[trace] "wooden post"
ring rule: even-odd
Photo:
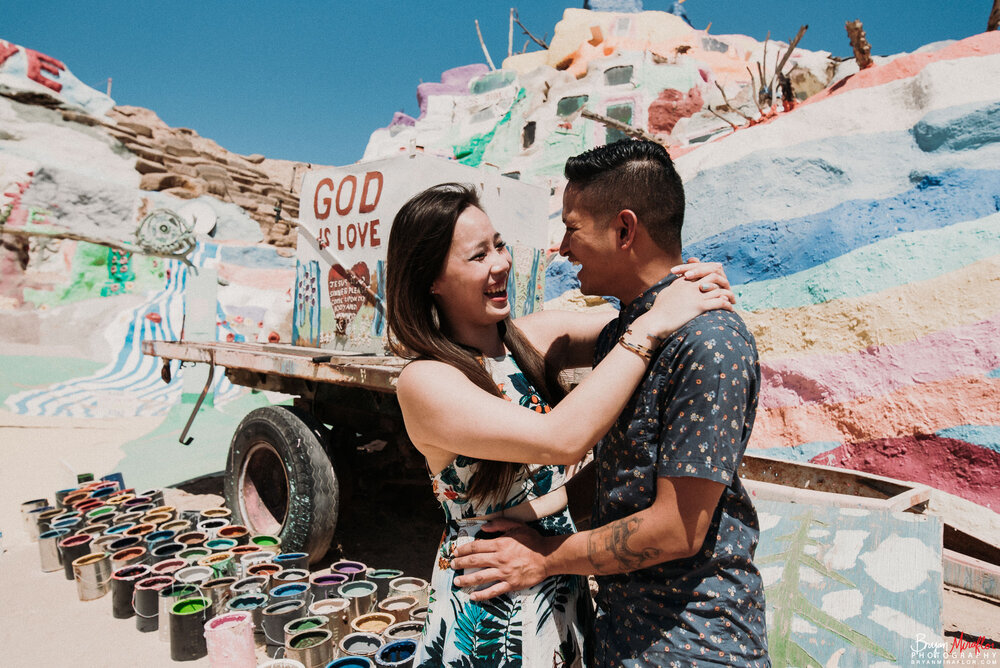
[[[849,37],[859,69],[865,69],[872,66],[873,62],[870,55],[871,48],[860,20],[845,23],[845,27]]]
[[[1000,0],[994,0],[991,12],[988,21],[987,30],[988,32],[997,30],[1000,25]]]
[[[477,34],[479,42],[481,46],[486,59],[491,71],[497,70],[494,64],[483,39],[483,38],[478,21],[476,18],[475,25]]]

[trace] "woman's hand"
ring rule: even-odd
[[[701,262],[696,258],[692,257],[684,264],[671,267],[671,273],[690,281],[697,281],[703,290],[708,290],[712,285],[728,290],[731,286],[722,264],[715,262]],[[735,295],[731,302],[735,304]]]
[[[650,310],[635,320],[631,328],[638,338],[645,337],[662,338],[672,333],[695,317],[707,311],[719,309],[732,311],[735,295],[727,288],[720,288],[715,281],[724,281],[725,277],[712,271],[701,280],[675,280],[658,294]],[[648,342],[642,345],[650,347]]]

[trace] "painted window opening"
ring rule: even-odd
[[[535,141],[536,131],[536,121],[531,121],[526,123],[522,131],[522,148],[526,149],[533,145]]]
[[[608,105],[606,115],[610,118],[631,125],[633,113],[633,107],[632,103],[621,103],[623,104]],[[619,140],[627,138],[627,135],[619,129],[608,127],[606,130],[606,143],[612,143]]]
[[[561,117],[568,117],[576,112],[585,105],[589,98],[589,95],[578,95],[576,96],[568,96],[560,99],[557,104],[557,114]]]
[[[632,82],[633,69],[633,65],[626,65],[608,68],[605,72],[605,85],[612,86],[628,84]]]
[[[521,175],[519,171],[511,171],[513,172],[508,172],[501,174],[504,176],[511,178],[515,180],[520,180],[520,175]]]
[[[631,17],[619,17],[616,22],[614,30],[614,34],[620,36],[626,35],[630,32],[631,26]]]

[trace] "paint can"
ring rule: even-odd
[[[196,526],[197,531],[204,533],[208,536],[209,540],[217,538],[218,530],[230,524],[229,520],[225,518],[210,518],[199,521]]]
[[[383,645],[375,654],[375,665],[379,668],[411,668],[413,665],[417,644],[413,639],[404,639]]]
[[[260,634],[263,638],[262,615],[263,609],[271,602],[265,593],[258,592],[241,594],[230,598],[226,605],[226,610],[249,612],[252,617],[255,633]]]
[[[191,547],[203,545],[209,538],[208,534],[200,531],[188,531],[188,532],[181,534],[176,537],[176,541]]]
[[[188,566],[189,564],[182,559],[176,558],[155,563],[151,565],[151,573],[154,575],[172,575],[179,570]]]
[[[135,496],[144,498],[146,502],[157,506],[164,504],[164,495],[162,489],[153,488],[153,489],[146,490],[139,493]]]
[[[80,533],[85,533],[91,536],[94,542],[91,549],[95,549],[96,541],[103,536],[104,532],[109,528],[109,525],[104,523],[92,523],[84,526],[80,529]]]
[[[373,668],[374,666],[373,662],[369,658],[361,656],[347,656],[335,660],[328,664],[325,668]]]
[[[213,568],[199,565],[189,566],[179,569],[174,574],[175,579],[180,583],[201,585],[203,583],[215,577]]]
[[[209,540],[204,543],[204,547],[215,553],[227,552],[233,548],[239,546],[235,540],[223,538],[215,538]]]
[[[176,558],[179,554],[188,548],[184,544],[173,541],[154,543],[150,555],[150,563],[156,563]]]
[[[230,597],[230,587],[237,580],[233,577],[219,577],[206,581],[200,585],[202,595],[210,600],[212,607],[209,617],[213,617],[224,611],[226,603]]]
[[[331,573],[340,573],[348,576],[349,581],[363,580],[367,580],[367,566],[361,562],[346,560],[341,560],[332,564],[330,568]]]
[[[272,563],[273,557],[273,553],[259,551],[259,547],[257,552],[238,554],[238,560],[241,573],[245,576],[249,575],[248,569],[255,564],[268,564]],[[235,550],[245,549],[239,547]],[[247,547],[258,547],[256,546],[244,546]],[[279,566],[278,570],[281,570]]]
[[[308,609],[309,615],[320,615],[326,617],[329,621],[327,628],[332,632],[334,645],[338,646],[341,639],[351,632],[348,615],[349,601],[343,598],[328,598],[315,601]]]
[[[123,567],[131,565],[144,563],[147,557],[147,552],[145,548],[140,546],[134,546],[119,550],[111,553],[111,567],[114,572]]]
[[[246,526],[240,525],[230,525],[219,528],[217,535],[218,537],[235,541],[237,546],[244,546],[248,544],[250,536],[249,531]]]
[[[26,527],[30,540],[37,541],[40,534],[39,527],[39,519],[42,513],[55,509],[50,506],[43,506],[28,510],[25,514],[25,519]]]
[[[377,600],[381,601],[389,596],[389,585],[390,581],[403,576],[403,571],[396,569],[369,569],[367,575],[367,579],[376,583],[378,588],[376,596]]]
[[[116,514],[116,507],[109,505],[103,505],[87,512],[85,516],[90,522],[98,521],[103,522],[108,520]]]
[[[334,658],[334,647],[331,632],[324,628],[315,628],[297,633],[289,639],[285,645],[285,656],[293,660],[298,660],[307,668],[323,668]]]
[[[425,622],[428,614],[429,606],[424,606],[413,609],[410,613],[410,621],[417,621],[421,623]]]
[[[339,586],[337,590],[338,597],[344,598],[350,601],[348,616],[352,620],[364,614],[371,612],[375,606],[375,595],[377,588],[377,584],[364,580],[359,581],[349,581]]]
[[[207,566],[213,569],[216,577],[234,577],[235,582],[236,569],[234,560],[230,552],[219,552],[211,554],[200,559],[197,563],[202,566]]]
[[[231,549],[230,552],[234,554],[239,560],[244,555],[261,552],[260,546],[247,544],[245,545],[239,545]]]
[[[161,543],[168,543],[173,541],[176,535],[174,531],[159,529],[144,536],[145,545],[150,552]]]
[[[256,576],[259,575],[268,577],[269,581],[268,588],[268,592],[275,584],[273,579],[276,574],[281,572],[281,567],[272,563],[256,563],[247,568],[247,574]]]
[[[179,583],[175,582],[165,587],[158,592],[158,637],[161,642],[169,642],[170,611],[174,603],[181,599],[196,596],[198,590],[196,585],[190,584]]]
[[[111,526],[104,534],[110,536],[115,536],[116,538],[120,538],[124,536],[124,532],[133,527],[136,523],[129,521],[122,521]],[[116,520],[120,519],[120,516],[116,516]]]
[[[40,567],[43,572],[52,572],[60,570],[62,567],[61,555],[58,545],[70,532],[65,529],[60,530],[50,530],[40,533],[38,542],[40,561]]]
[[[347,576],[343,574],[319,573],[315,573],[310,576],[309,581],[312,587],[315,597],[319,599],[335,598],[337,595],[337,588],[347,581]]]
[[[137,524],[144,513],[137,511],[121,511],[115,514],[115,521],[118,523],[129,524],[131,527]]]
[[[180,535],[191,530],[192,524],[189,520],[183,519],[175,519],[160,525],[160,530],[169,530],[175,532],[175,536]]]
[[[229,508],[223,507],[215,507],[203,510],[200,513],[202,519],[231,518],[232,512]]]
[[[404,621],[392,625],[386,628],[382,633],[384,640],[388,643],[398,640],[409,639],[418,639],[422,634],[424,622],[414,621]]]
[[[210,601],[203,597],[190,597],[175,602],[170,610],[170,656],[173,661],[187,661],[199,659],[207,655],[207,648],[204,629],[209,617]]]
[[[417,607],[417,599],[412,596],[393,596],[381,600],[377,605],[378,610],[392,615],[395,621],[392,623],[408,621],[410,612]]]
[[[279,554],[274,557],[274,563],[281,565],[285,570],[299,569],[308,571],[310,557],[308,553],[300,552],[284,553]]]
[[[22,520],[30,540],[36,541],[38,536],[37,525],[37,519],[29,514],[32,510],[38,513],[42,512],[42,509],[51,508],[48,504],[47,499],[39,498],[21,503],[21,510]]]
[[[213,554],[208,549],[201,547],[192,547],[183,550],[176,555],[177,558],[184,560],[189,565],[195,565],[202,559]]]
[[[39,534],[43,533],[51,529],[51,522],[53,518],[59,516],[63,512],[59,509],[55,508],[55,509],[46,510],[39,513],[37,521],[38,525]]]
[[[162,590],[174,584],[176,580],[169,576],[158,576],[152,575],[136,582],[134,588],[133,606],[136,617],[136,629],[144,633],[157,631],[159,626],[159,595]]]
[[[54,497],[54,507],[60,508],[64,507],[64,500],[66,496],[76,491],[76,488],[68,488],[56,491]]]
[[[74,489],[63,496],[61,500],[58,497],[59,492],[57,495],[57,508],[72,508],[75,503],[88,499],[88,494],[86,491],[78,489]]]
[[[92,538],[86,534],[78,534],[65,537],[59,542],[59,546],[62,556],[62,562],[66,579],[72,581],[74,578],[72,562],[76,559],[90,553]]]
[[[177,511],[176,507],[167,505],[159,505],[153,509],[149,512],[159,514],[167,514],[171,516],[171,519],[167,521],[172,521],[177,515]]]
[[[273,587],[280,584],[301,583],[308,584],[309,578],[309,572],[304,569],[284,569],[272,575]],[[273,564],[279,567],[280,564]]]
[[[284,625],[283,632],[283,637],[286,645],[293,636],[301,632],[308,630],[317,629],[328,630],[329,622],[329,618],[321,615],[310,615],[291,620]]]
[[[210,668],[256,668],[256,659],[252,617],[248,612],[231,611],[219,615],[209,620],[204,627],[204,632]]]
[[[374,612],[362,615],[353,619],[350,624],[353,632],[366,632],[381,635],[385,629],[397,621],[392,614],[384,612]]]
[[[231,591],[232,595],[237,596],[244,594],[255,593],[265,593],[269,582],[269,578],[265,576],[247,576],[233,583],[231,587]]]
[[[72,533],[76,533],[79,528],[83,526],[83,519],[78,516],[73,516],[59,519],[54,518],[49,525],[53,529],[68,529]]]
[[[341,639],[339,646],[342,655],[349,656],[360,656],[373,658],[376,653],[384,644],[380,635],[364,632],[355,632],[347,635]]]
[[[306,610],[305,604],[299,600],[285,600],[287,601],[272,602],[262,610],[262,628],[267,645],[274,647],[280,647],[284,646],[283,630],[286,623],[303,615]]]
[[[270,598],[275,601],[288,600],[297,600],[301,601],[307,606],[312,603],[313,597],[309,584],[306,582],[292,582],[294,583],[281,584],[272,587],[269,593]]]
[[[389,596],[412,596],[416,598],[418,602],[418,606],[427,606],[429,602],[430,587],[428,582],[422,578],[412,577],[401,577],[390,581]]]
[[[73,561],[72,566],[77,588],[78,596],[81,601],[88,601],[103,597],[110,589],[111,568],[109,556],[102,552],[84,555]]]
[[[132,602],[136,582],[149,576],[150,570],[148,566],[139,564],[132,564],[113,571],[111,583],[112,605],[112,615],[118,619],[127,619],[132,617],[135,613]]]
[[[141,522],[143,523],[136,524],[124,531],[124,536],[129,537],[137,537],[141,538],[150,533],[154,532],[156,529],[156,525],[148,522]]]
[[[93,540],[92,549],[95,552],[104,552],[111,554],[108,546],[114,541],[120,539],[116,536],[112,535],[108,535],[105,533]]]
[[[168,512],[156,512],[154,509],[146,513],[140,520],[144,523],[152,524],[155,528],[174,519],[172,514]]]
[[[276,555],[280,552],[281,541],[279,537],[267,534],[258,534],[250,538],[250,544],[258,545],[262,550],[270,552]]]

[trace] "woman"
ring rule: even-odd
[[[730,308],[731,293],[721,288],[702,293],[697,282],[680,280],[663,290],[652,309],[641,316],[606,359],[571,393],[563,393],[555,376],[561,368],[589,365],[597,335],[610,318],[605,314],[538,313],[512,322],[506,292],[511,256],[468,185],[442,184],[416,195],[397,213],[390,233],[387,262],[387,314],[395,353],[413,360],[399,375],[397,393],[409,437],[427,461],[435,493],[445,510],[446,526],[432,580],[433,593],[416,663],[424,666],[583,665],[584,633],[591,608],[585,580],[576,576],[555,576],[532,588],[477,603],[451,584],[455,574],[447,564],[457,544],[471,539],[486,520],[500,516],[533,521],[542,534],[574,532],[563,494],[551,493],[565,483],[567,465],[575,464],[609,430],[643,375],[650,350],[657,341],[707,309]],[[689,276],[705,277],[712,269],[689,264]],[[715,285],[727,285],[723,276],[711,275]]]

